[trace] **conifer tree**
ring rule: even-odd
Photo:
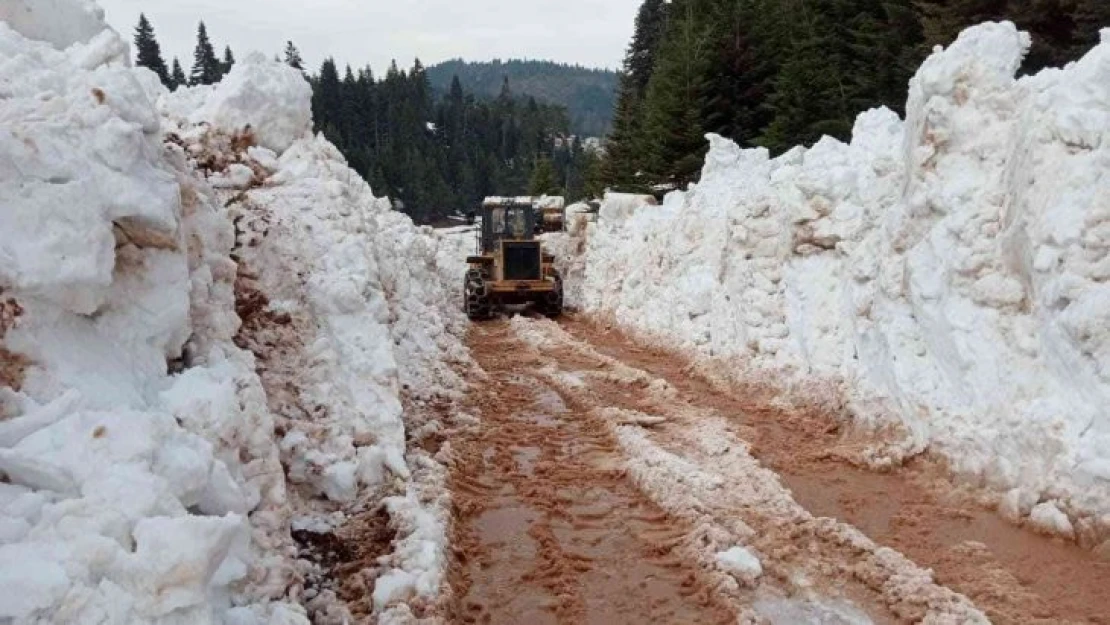
[[[704,80],[709,67],[710,28],[707,22],[709,0],[676,0],[672,5],[668,32],[661,46],[644,101],[643,144],[646,158],[643,168],[658,182],[665,180],[685,183],[695,178],[706,150],[701,113]]]
[[[194,52],[194,61],[190,76],[190,85],[212,84],[218,82],[221,76],[221,64],[215,53],[208,36],[206,27],[202,20],[198,26],[196,46]]]
[[[235,59],[230,46],[225,46],[224,55],[221,64],[221,74],[226,75],[231,69],[235,63]]]
[[[528,193],[533,196],[548,195],[558,195],[562,193],[556,178],[556,170],[551,160],[545,156],[537,160],[533,168],[529,183]]]
[[[287,41],[287,44],[284,50],[284,62],[288,65],[302,71],[304,70],[303,61],[299,51],[292,41]]]
[[[636,97],[634,84],[627,74],[623,74],[620,79],[618,98],[614,116],[613,129],[609,136],[604,164],[602,166],[603,177],[606,183],[614,186],[621,190],[632,191],[637,180],[638,164],[644,159],[637,141],[640,127],[641,101]]]
[[[647,86],[655,67],[655,61],[659,46],[666,31],[669,5],[665,0],[645,0],[637,14],[633,39],[626,53],[623,70],[630,80],[636,96],[642,99],[646,92]]]
[[[145,15],[141,13],[138,24],[135,31],[134,40],[137,55],[136,64],[141,67],[145,67],[157,74],[162,83],[168,87],[172,87],[171,77],[161,53],[160,46],[156,40],[153,28]]]
[[[664,0],[645,0],[637,13],[634,35],[625,56],[612,129],[609,139],[607,157],[603,169],[603,176],[608,183],[632,189],[644,160],[644,147],[642,138],[643,112],[642,106],[656,62],[659,47],[666,32],[669,6]]]
[[[713,3],[710,23],[711,35],[709,70],[702,85],[702,108],[703,130],[731,138],[742,144],[749,142],[771,121],[764,103],[771,91],[776,70],[775,57],[768,52],[774,47],[769,35],[770,20],[760,14],[760,8],[756,3],[745,0],[726,0]]]
[[[339,131],[342,126],[342,101],[341,85],[337,68],[334,59],[329,57],[322,64],[320,74],[315,83],[312,101],[314,118],[329,139],[336,143],[341,143]]]
[[[170,80],[171,84],[171,88],[176,90],[179,87],[188,85],[188,80],[177,57],[174,57],[172,65],[172,71]]]

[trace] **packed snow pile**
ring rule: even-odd
[[[645,334],[730,363],[736,378],[785,388],[796,398],[842,407],[862,423],[906,432],[902,445],[868,458],[879,465],[930,447],[946,457],[958,473],[1003,492],[1021,518],[1038,508],[1036,524],[1066,527],[1049,509],[1069,512],[1081,543],[1100,541],[1098,515],[1110,513],[1110,207],[1110,33],[1104,32],[1103,43],[1077,63],[1017,80],[1014,76],[1031,41],[1009,22],[972,27],[947,49],[935,51],[911,81],[906,122],[884,108],[859,116],[850,146],[828,138],[773,159],[762,149],[742,150],[729,141],[713,136],[700,185],[668,196],[661,207],[611,195],[588,234],[583,304]]]
[[[277,67],[262,54],[255,52],[235,64],[216,90],[202,90],[206,97],[202,106],[190,116],[190,122],[205,123],[216,128],[240,129],[250,125],[259,146],[278,152],[286,150],[295,141],[311,133],[312,124],[311,109],[311,88],[300,72],[292,68]]]
[[[420,405],[457,395],[463,386],[454,369],[469,360],[461,340],[466,328],[455,287],[464,270],[454,245],[391,209],[388,200],[377,198],[329,141],[304,132],[311,121],[307,84],[296,69],[256,56],[213,89],[181,90],[163,97],[162,106],[173,134],[200,167],[204,167],[237,228],[240,296],[256,301],[248,310],[241,307],[245,330],[240,341],[266,363],[260,370],[280,432],[283,464],[302,496],[314,495],[338,504],[384,505],[398,534],[397,550],[383,566],[374,588],[375,610],[384,614],[392,604],[437,598],[444,569],[447,514],[441,466],[415,444],[439,432],[441,424]],[[337,506],[302,506],[301,512],[325,515]],[[405,399],[414,404],[406,415]]]
[[[225,623],[307,623],[304,562],[299,562],[289,527],[321,513],[342,519],[344,506],[386,509],[395,537],[379,564],[379,614],[403,615],[416,600],[433,601],[442,578],[446,521],[442,466],[418,446],[439,429],[430,407],[460,385],[452,366],[467,359],[460,337],[466,326],[450,286],[462,271],[436,238],[376,199],[330,143],[311,135],[309,88],[298,71],[260,57],[246,58],[220,85],[168,93],[150,71],[129,67],[127,43],[102,23],[98,7],[82,0],[4,4],[0,35],[0,189],[0,588],[0,622]]]
[[[8,91],[0,106],[0,295],[6,312],[0,333],[0,555],[0,622],[307,622],[300,608],[280,602],[295,578],[283,476],[269,412],[250,355],[235,346],[233,231],[206,184],[188,169],[183,152],[164,148],[152,92],[153,74],[127,68],[125,43],[110,29],[86,38],[87,5],[55,2],[48,28],[17,19],[13,24],[32,35],[70,33],[72,46],[53,35],[48,42],[32,41],[0,22],[0,80]]]

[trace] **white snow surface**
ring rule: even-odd
[[[931,448],[946,457],[958,474],[1023,501],[1051,501],[1074,518],[1110,513],[1110,185],[1110,31],[1103,31],[1103,43],[1075,64],[1019,79],[1014,76],[1031,40],[1009,23],[987,23],[968,29],[949,48],[936,50],[911,80],[905,122],[885,108],[860,114],[849,145],[829,138],[772,159],[764,149],[745,149],[714,135],[700,183],[656,206],[631,196],[608,195],[597,224],[588,226],[580,304],[650,337],[728,364],[734,378],[780,386],[794,398],[844,409],[861,423],[905,432],[902,445],[868,459],[879,465]],[[1044,508],[1037,524],[1063,528]]]
[[[104,12],[93,0],[5,0],[0,5],[0,21],[8,24],[12,29],[30,39],[45,41],[61,51],[75,43],[86,43],[96,36],[101,35],[105,29]]]
[[[467,359],[459,337],[466,326],[445,277],[462,275],[456,259],[440,250],[439,239],[376,199],[330,144],[311,135],[309,89],[299,73],[259,57],[249,56],[219,85],[167,94],[151,71],[129,67],[127,44],[103,23],[98,7],[80,0],[20,0],[0,6],[0,81],[6,91],[0,102],[0,301],[17,303],[21,311],[11,324],[9,303],[0,304],[0,376],[22,370],[12,386],[0,387],[0,623],[307,623],[289,527],[299,499],[286,489],[286,468],[294,485],[325,497],[386,505],[397,532],[396,551],[381,561],[396,599],[378,607],[404,614],[398,600],[435,597],[443,574],[446,512],[436,484],[441,467],[425,455],[407,456],[402,394],[419,403],[458,384],[450,364]],[[261,283],[273,289],[269,310],[310,314],[314,331],[306,340],[302,388],[321,416],[275,440],[275,424],[297,420],[274,408],[254,354],[237,346],[236,263],[230,255],[253,242],[238,240],[233,221],[244,215],[226,199],[249,188],[252,201],[271,215],[276,233],[250,257]],[[194,148],[211,138],[250,134],[262,144],[222,171],[200,171]]]
[[[751,551],[743,547],[737,546],[721,552],[716,555],[716,562],[723,570],[743,581],[749,583],[760,577],[763,573],[762,563]]]
[[[300,71],[286,65],[274,63],[261,53],[255,52],[236,63],[217,89],[202,91],[204,102],[189,116],[192,123],[202,123],[229,131],[240,131],[249,126],[260,146],[280,153],[286,150],[297,140],[311,134],[312,123],[311,110],[311,88]]]

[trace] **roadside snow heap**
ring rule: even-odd
[[[654,207],[629,196],[610,195],[587,242],[583,305],[642,333],[726,363],[735,379],[768,383],[796,399],[843,407],[862,424],[905,432],[904,443],[867,459],[874,464],[891,463],[930,447],[946,458],[957,473],[1006,494],[1000,509],[1016,521],[1032,515],[1032,523],[1096,546],[1110,526],[1110,31],[1103,32],[1103,43],[1076,64],[1014,79],[1031,40],[1008,22],[971,27],[949,48],[936,51],[912,78],[905,122],[887,109],[867,111],[857,120],[850,146],[828,138],[773,159],[762,149],[744,150],[714,135],[700,183]]]
[[[323,510],[334,523],[341,504],[357,499],[371,509],[384,501],[397,537],[380,566],[376,611],[406,612],[413,597],[434,598],[442,575],[445,516],[439,465],[425,455],[407,453],[402,396],[419,405],[455,383],[449,364],[466,359],[459,337],[465,324],[440,276],[459,273],[437,263],[438,241],[378,200],[325,140],[312,136],[308,86],[298,71],[256,56],[242,62],[220,85],[168,94],[150,71],[130,68],[127,44],[104,24],[99,8],[84,0],[14,1],[0,9],[0,302],[0,623],[306,623],[303,568],[290,535],[290,523],[308,523]],[[269,362],[267,349],[298,360]]]

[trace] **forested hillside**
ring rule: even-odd
[[[516,95],[507,80],[495,99],[478,98],[466,93],[458,80],[453,80],[444,96],[435,97],[426,70],[418,60],[408,72],[392,66],[383,78],[377,80],[368,68],[356,72],[347,67],[341,77],[334,61],[325,61],[319,74],[309,78],[313,86],[313,111],[316,127],[342,150],[353,168],[364,175],[376,191],[403,202],[402,209],[419,222],[429,222],[455,212],[475,208],[483,196],[534,193],[565,193],[575,199],[584,195],[587,176],[597,158],[576,144],[556,146],[555,138],[569,133],[565,109]]]
[[[848,140],[856,114],[882,104],[901,113],[909,78],[933,45],[949,45],[964,27],[987,20],[1012,20],[1035,39],[1022,71],[1031,72],[1076,59],[1098,42],[1098,28],[1110,25],[1110,2],[1103,0],[727,0],[646,0],[638,13],[635,34],[625,60],[604,179],[609,184],[630,189],[661,181],[687,182],[697,177],[706,148],[704,133],[718,133],[747,146],[764,146],[777,153],[797,144],[811,144],[824,135]]]
[[[535,97],[539,102],[560,105],[567,109],[570,119],[570,128],[573,133],[582,136],[605,136],[610,129],[619,79],[617,72],[556,63],[549,61],[517,60],[482,62],[468,62],[456,59],[428,67],[428,76],[433,88],[446,93],[454,76],[458,76],[464,88],[480,97],[495,97],[499,94],[504,78],[508,77],[515,91],[521,95]]]

